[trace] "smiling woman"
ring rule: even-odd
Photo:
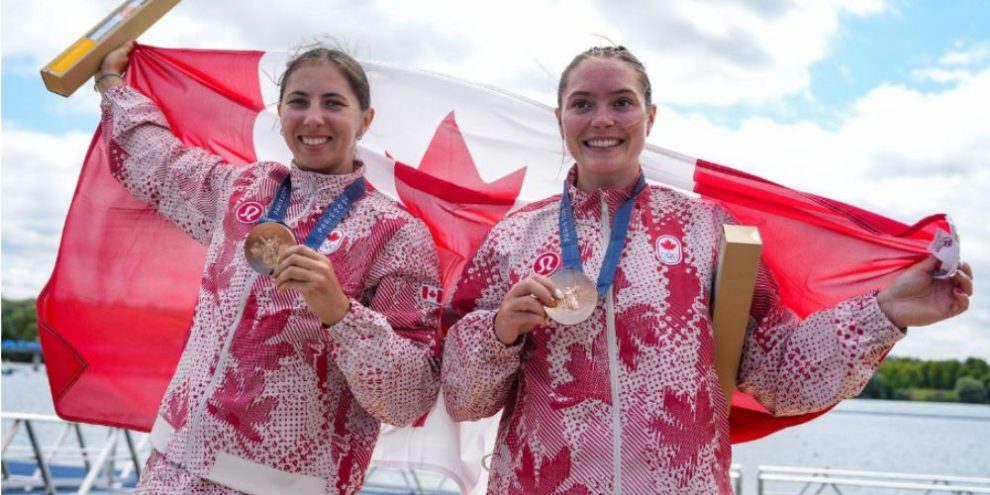
[[[648,81],[644,90],[638,63],[615,58],[592,57],[585,62],[573,65],[568,77],[562,79],[562,92],[556,113],[567,148],[576,162],[583,166],[577,180],[578,187],[584,190],[621,187],[634,181],[639,172],[638,161],[654,122],[657,109],[651,101]],[[567,79],[573,80],[575,84],[566,84]]]
[[[108,55],[95,82],[103,95],[103,132],[108,138],[111,173],[133,194],[209,249],[188,341],[162,402],[150,437],[155,450],[142,473],[138,493],[246,492],[263,493],[356,493],[361,484],[382,422],[404,426],[426,413],[435,400],[439,386],[437,301],[417,296],[426,288],[438,288],[437,258],[426,226],[380,193],[366,190],[363,164],[355,159],[355,144],[374,119],[367,79],[359,63],[340,51],[317,46],[290,60],[281,81],[278,111],[283,136],[293,156],[291,167],[268,161],[238,168],[203,150],[185,146],[173,136],[162,113],[153,102],[122,82],[132,47],[129,43]]]
[[[645,182],[640,161],[656,112],[644,66],[623,47],[595,47],[577,56],[561,76],[556,114],[564,142],[575,161],[560,194],[522,207],[495,225],[462,276],[451,301],[451,326],[444,347],[442,382],[447,409],[455,420],[476,420],[503,411],[491,465],[488,493],[731,493],[728,404],[717,375],[710,305],[723,225],[735,222],[722,205]],[[762,265],[757,277],[736,385],[778,417],[821,411],[860,392],[879,362],[904,334],[903,327],[927,325],[965,312],[973,289],[969,265],[962,263],[956,275],[936,280],[934,257],[907,269],[883,290],[861,293],[801,319],[782,302],[782,294],[771,272]],[[542,270],[537,262],[549,255],[563,261],[552,270]]]
[[[280,96],[278,110],[282,134],[293,156],[293,163],[301,169],[333,174],[348,173],[353,169],[355,143],[368,129],[374,117],[374,109],[370,108],[370,93],[366,76],[355,60],[337,51],[315,48],[290,62],[280,81]]]

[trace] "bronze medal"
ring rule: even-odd
[[[270,275],[279,261],[279,254],[282,249],[296,244],[293,234],[285,225],[277,222],[265,222],[257,225],[250,230],[244,244],[244,253],[248,263],[254,270],[263,275]]]
[[[545,307],[546,314],[554,320],[564,325],[572,325],[583,322],[594,312],[598,302],[598,297],[595,284],[583,273],[572,269],[565,269],[555,273],[548,278],[559,288],[555,297],[557,303],[555,307]]]

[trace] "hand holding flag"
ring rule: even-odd
[[[892,284],[878,293],[878,301],[881,308],[890,320],[900,328],[929,325],[961,314],[968,309],[970,297],[973,291],[972,269],[968,263],[961,262],[955,275],[947,279],[935,279],[933,274],[938,265],[938,260],[932,256],[909,268],[894,280]]]

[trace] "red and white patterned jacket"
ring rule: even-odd
[[[108,140],[112,173],[137,198],[152,205],[163,216],[208,248],[201,286],[188,341],[166,393],[151,434],[152,445],[170,461],[195,476],[250,493],[354,493],[360,486],[382,423],[407,426],[429,410],[439,390],[439,307],[422,292],[439,286],[436,254],[427,227],[382,194],[368,190],[318,250],[329,258],[352,307],[342,320],[326,330],[295,291],[276,292],[272,277],[259,275],[248,266],[243,254],[244,239],[259,216],[265,214],[283,177],[292,174],[291,200],[285,220],[297,239],[304,239],[323,212],[350,182],[365,179],[362,165],[349,175],[323,175],[266,161],[238,168],[203,150],[182,145],[172,134],[162,113],[153,102],[129,87],[108,90],[103,101],[103,131]]]
[[[459,282],[451,306],[452,319],[464,315],[449,331],[445,341],[442,386],[448,410],[455,420],[472,420],[493,415],[504,407],[490,471],[489,494],[605,493],[731,493],[729,470],[731,455],[725,399],[715,371],[709,299],[722,225],[733,221],[718,205],[651,185],[637,197],[625,245],[612,288],[587,321],[570,327],[551,321],[533,330],[516,346],[505,347],[494,337],[493,318],[505,293],[516,282],[533,272],[549,274],[562,266],[558,229],[559,195],[534,203],[506,217],[494,227]],[[758,279],[737,387],[751,394],[777,416],[817,411],[858,393],[901,333],[882,313],[873,295],[853,298],[801,321],[780,303],[773,281],[762,272]],[[606,248],[610,221],[633,188],[602,189],[590,194],[570,186],[584,272],[596,280]],[[573,169],[567,183],[575,183]]]

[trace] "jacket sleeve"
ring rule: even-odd
[[[121,86],[106,92],[103,97],[101,127],[107,145],[111,174],[137,199],[152,206],[157,212],[201,243],[208,244],[220,209],[224,207],[223,195],[239,169],[224,162],[222,158],[199,148],[184,145],[173,134],[165,117],[156,104],[133,88]]]
[[[378,281],[365,304],[352,297],[350,309],[343,319],[330,327],[328,331],[335,344],[333,358],[346,379],[352,393],[364,409],[382,422],[405,427],[426,414],[432,406],[439,390],[440,356],[438,262],[432,239],[426,227],[419,220],[412,220],[399,228],[376,258],[367,278]]]
[[[520,353],[524,345],[525,337],[520,338],[520,342],[512,346],[505,346],[495,337],[494,320],[499,305],[512,283],[510,275],[508,253],[500,252],[498,239],[499,225],[496,225],[478,251],[471,263],[463,273],[445,316],[446,324],[451,324],[444,343],[443,367],[441,379],[447,411],[455,421],[467,421],[492,416],[505,405],[516,382],[520,364]]]
[[[738,389],[751,395],[775,416],[797,415],[823,410],[859,393],[889,350],[904,334],[881,311],[874,292],[850,298],[831,308],[821,310],[802,319],[782,304],[780,292],[771,272],[761,263],[757,276],[737,382]],[[724,211],[720,223],[735,223]]]

